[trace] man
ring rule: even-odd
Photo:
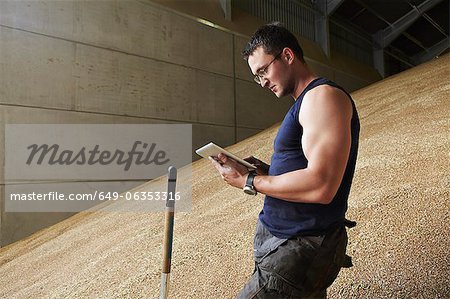
[[[274,151],[270,166],[252,156],[246,160],[258,166],[257,172],[250,172],[242,165],[223,155],[210,159],[225,181],[232,186],[243,189],[250,194],[258,192],[265,194],[264,206],[259,216],[254,243],[255,271],[237,298],[326,298],[326,289],[333,282],[346,260],[347,233],[344,226],[347,201],[354,172],[358,147],[359,121],[355,106],[349,94],[330,80],[317,77],[309,68],[303,57],[303,52],[294,35],[277,23],[273,23],[258,28],[243,52],[257,83],[273,92],[278,98],[288,95],[292,96],[295,102],[284,118],[274,142]]]

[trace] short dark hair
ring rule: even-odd
[[[261,26],[254,34],[242,52],[243,58],[247,60],[249,56],[253,54],[253,53],[258,47],[262,46],[264,50],[267,54],[275,55],[279,53],[286,47],[290,48],[301,61],[304,61],[303,55],[303,51],[298,42],[297,38],[287,29],[279,22],[273,22],[268,24]]]

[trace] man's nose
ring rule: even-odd
[[[263,88],[267,86],[269,82],[269,80],[264,77],[260,79],[261,83],[260,83]]]

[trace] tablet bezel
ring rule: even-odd
[[[210,143],[196,150],[195,152],[199,155],[205,158],[207,158],[211,156],[216,156],[220,153],[221,153],[234,160],[248,168],[250,170],[256,170],[256,166],[253,165],[239,157],[233,154],[214,143],[210,141]]]

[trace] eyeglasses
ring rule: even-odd
[[[262,81],[263,78],[267,75],[267,71],[269,67],[282,53],[281,51],[280,53],[275,56],[273,60],[269,63],[254,76],[254,80],[257,84],[261,85]]]

